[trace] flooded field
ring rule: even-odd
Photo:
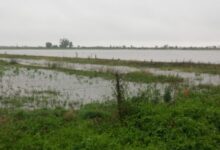
[[[69,63],[64,61],[60,62],[56,61],[50,61],[42,59],[41,60],[25,59],[20,59],[0,58],[0,60],[8,62],[14,61],[17,63],[24,65],[41,66],[46,67],[51,66],[55,65],[54,66],[62,68],[78,70],[91,71],[110,72],[128,73],[131,72],[139,71],[141,69],[133,68],[135,67],[117,66],[109,66],[105,65],[87,64],[73,63]]]
[[[50,50],[46,49],[42,50],[21,50],[23,49],[17,50],[2,50],[4,49],[0,50],[0,54],[16,54],[23,55],[44,56],[49,56],[66,57],[70,57],[91,58],[113,59],[129,60],[144,61],[165,62],[193,62],[220,64],[220,51],[216,50],[65,50]]]
[[[70,105],[74,105],[74,107],[78,107],[83,104],[89,103],[95,101],[105,101],[113,99],[114,91],[114,86],[113,81],[107,80],[100,78],[92,78],[83,77],[72,75],[68,75],[64,73],[60,72],[47,70],[43,69],[35,70],[37,69],[18,69],[14,68],[6,71],[2,77],[0,77],[0,97],[14,97],[12,96],[20,97],[32,97],[33,99],[30,103],[26,103],[27,107],[31,108],[34,107],[38,107],[47,105],[52,107],[61,105],[65,107],[69,107]],[[133,96],[138,94],[142,90],[147,89],[147,87],[152,85],[132,83],[133,82],[127,82],[126,84],[128,91],[127,95]],[[166,86],[158,83],[155,87],[161,90]],[[39,103],[39,99],[42,100]]]
[[[98,73],[117,73],[124,74],[136,72],[148,72],[156,76],[160,75],[167,76],[176,76],[184,79],[183,83],[174,83],[175,87],[177,88],[183,85],[194,86],[203,84],[208,85],[213,85],[217,86],[220,85],[220,75],[216,74],[216,75],[204,73],[185,72],[177,70],[164,70],[156,68],[142,67],[139,68],[126,66],[115,66],[107,65],[87,64],[73,63],[62,61],[52,61],[41,59],[38,60],[32,59],[4,58],[0,58],[1,61],[11,64],[4,72],[0,78],[0,98],[5,100],[1,100],[0,105],[10,107],[15,104],[20,107],[25,108],[32,109],[40,107],[53,107],[62,106],[66,108],[71,107],[78,108],[84,104],[90,103],[95,101],[100,102],[114,99],[114,93],[115,83],[114,79],[106,79],[99,77],[90,77],[73,74],[69,74],[64,72],[51,69],[52,68],[63,68],[71,70],[86,71],[94,71]],[[126,86],[126,96],[131,97],[135,96],[144,91],[151,90],[150,92],[157,92],[156,96],[160,97],[163,94],[165,89],[170,86],[170,83],[160,83],[158,79],[158,82],[152,83],[145,83],[124,81],[124,85]],[[20,97],[22,101],[16,100],[16,102],[13,101],[13,97]],[[30,66],[45,67],[45,69],[33,68]],[[15,67],[16,63],[23,66]],[[29,65],[29,68],[24,67]]]
[[[141,71],[149,72],[156,75],[175,76],[181,77],[181,78],[185,79],[185,82],[196,85],[203,84],[220,85],[220,75],[216,75],[205,73],[201,73],[185,72],[177,70],[163,70],[156,68],[147,68],[145,67],[139,68],[124,66],[114,66],[104,65],[88,64],[70,63],[63,61],[64,62],[55,61],[51,61],[40,59],[42,60],[22,59],[21,59],[0,58],[0,60],[2,60],[8,62],[15,61],[15,62],[23,65],[42,66],[44,67],[53,66],[53,65],[57,67],[69,69],[78,70],[88,71],[107,72],[118,72],[123,74],[126,73]]]

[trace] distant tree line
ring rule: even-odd
[[[36,47],[28,46],[0,46],[0,49],[46,49],[44,48],[51,49],[92,49],[98,49],[102,50],[109,49],[116,49],[114,50],[121,49],[129,49],[134,50],[138,49],[143,50],[168,50],[172,49],[181,50],[220,50],[220,46],[205,46],[201,47],[197,46],[190,46],[186,47],[182,46],[172,46],[167,44],[162,46],[155,45],[155,46],[148,47],[144,46],[134,46],[132,45],[128,46],[124,45],[118,46],[111,46],[113,45],[107,46],[83,46],[77,45],[79,46],[73,46],[73,42],[66,38],[61,38],[58,45],[54,44],[51,42],[47,42],[46,41],[45,46],[34,46]]]
[[[73,48],[73,43],[69,40],[65,38],[64,38],[60,39],[60,41],[59,46],[55,45],[54,45],[50,42],[46,42],[45,46],[47,47],[45,48],[65,48],[63,49],[69,48]]]

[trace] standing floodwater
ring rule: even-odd
[[[50,50],[46,49],[38,50],[34,50],[30,49],[30,50],[25,49],[25,50],[19,49],[21,50],[0,50],[0,54],[15,54],[24,55],[45,56],[67,57],[95,58],[110,59],[132,60],[141,61],[145,61],[164,62],[193,62],[220,64],[220,50],[79,50]]]
[[[113,99],[113,92],[114,86],[113,81],[109,80],[105,80],[101,78],[91,78],[73,75],[68,75],[68,74],[56,71],[41,69],[28,69],[22,68],[18,69],[14,68],[15,69],[10,69],[4,72],[4,75],[0,77],[0,97],[27,97],[27,96],[31,97],[36,96],[36,103],[39,103],[39,99],[47,103],[54,103],[50,105],[64,103],[68,104],[73,103],[79,105],[93,102],[94,101],[105,101]],[[136,95],[142,88],[142,90],[146,89],[148,85],[139,83],[127,82],[128,90],[128,95]],[[4,105],[6,103],[12,103],[12,101],[0,101],[0,105]],[[157,84],[157,88],[163,88],[167,85]],[[27,102],[34,103],[30,101],[32,100],[27,100]]]

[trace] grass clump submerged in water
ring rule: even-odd
[[[220,97],[220,87],[200,87],[199,90],[191,91],[189,95],[185,96],[183,91],[179,93],[174,103],[152,103],[149,99],[147,94],[134,98],[126,99],[125,103],[127,110],[122,121],[119,121],[116,114],[117,108],[116,103],[111,101],[103,103],[94,103],[83,106],[80,110],[66,110],[62,108],[52,109],[44,109],[29,111],[13,109],[13,110],[0,109],[0,149],[58,149],[94,149],[98,150],[107,149],[150,149],[173,150],[184,150],[188,149],[195,150],[220,149]]]
[[[2,76],[7,69],[7,64],[9,63],[2,61],[0,61],[0,78]]]
[[[78,70],[62,68],[57,64],[48,64],[48,67],[32,66],[28,65],[14,64],[9,63],[0,61],[0,65],[2,62],[6,66],[14,67],[18,68],[37,69],[44,69],[58,71],[66,73],[71,75],[72,74],[80,76],[85,76],[90,78],[94,78],[99,77],[109,80],[113,80],[115,79],[115,75],[114,71],[109,71],[105,72],[99,71],[94,71]],[[157,75],[147,72],[139,71],[140,72],[135,72],[127,73],[123,74],[124,78],[122,78],[126,81],[136,82],[143,83],[151,83],[155,82],[168,83],[174,83],[183,82],[183,78],[176,76]]]
[[[184,62],[170,62],[172,63],[166,62],[154,62],[148,61],[150,62],[133,61],[117,60],[97,59],[78,58],[58,57],[53,57],[37,56],[17,55],[0,54],[0,57],[3,58],[14,58],[29,59],[33,59],[37,60],[42,59],[52,61],[58,61],[74,63],[87,64],[98,64],[116,66],[121,66],[140,67],[148,67],[157,68],[165,70],[179,70],[189,72],[203,73],[216,74],[220,74],[220,65],[218,64],[206,64],[202,63]]]

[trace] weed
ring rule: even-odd
[[[166,103],[168,103],[172,101],[172,97],[171,94],[172,90],[171,87],[166,87],[165,90],[163,98]]]

